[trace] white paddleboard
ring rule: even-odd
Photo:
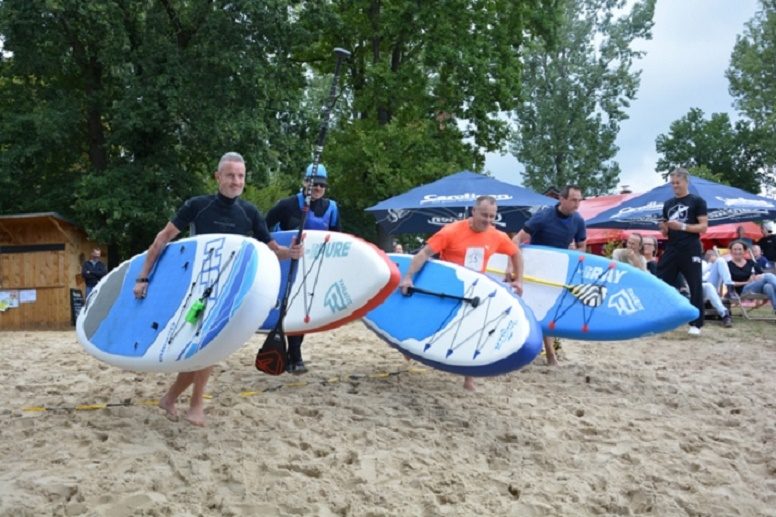
[[[297,273],[291,288],[287,313],[283,323],[284,332],[289,335],[302,334],[332,329],[359,318],[385,300],[397,286],[400,280],[399,271],[384,252],[372,244],[352,235],[340,232],[316,230],[304,230],[304,255],[299,259]],[[290,260],[281,261],[281,283],[277,297],[279,303],[286,289]],[[289,246],[297,231],[280,231],[272,233],[273,238],[280,244]],[[259,331],[267,332],[274,328],[280,312],[275,308],[262,324]]]

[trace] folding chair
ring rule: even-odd
[[[776,321],[776,315],[772,310],[760,311],[756,312],[759,308],[771,305],[768,295],[757,293],[748,293],[739,295],[736,290],[732,288],[728,290],[727,298],[730,302],[730,308],[731,314],[734,314],[734,309],[738,309],[743,317],[749,320],[771,320]]]

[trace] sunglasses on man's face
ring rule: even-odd
[[[314,182],[313,181],[312,186],[322,188],[326,188],[327,186],[327,184],[318,182]]]

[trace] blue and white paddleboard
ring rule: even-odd
[[[669,331],[696,318],[699,312],[675,289],[649,273],[610,258],[568,250],[535,245],[521,246],[524,260],[524,285],[523,300],[531,309],[546,335],[585,340],[624,340]],[[502,278],[507,263],[506,256],[498,254],[492,256],[487,269],[494,278]]]
[[[417,361],[438,369],[468,376],[487,376],[501,374],[518,369],[530,363],[539,353],[542,343],[541,331],[534,317],[511,288],[485,275],[451,263],[431,259],[413,279],[414,286],[425,290],[471,300],[465,301],[416,292],[406,297],[398,289],[379,306],[363,318],[364,323],[386,342]],[[413,256],[398,254],[388,254],[403,274],[409,266]]]
[[[152,272],[146,298],[139,301],[133,296],[133,286],[145,259],[145,253],[136,256],[120,265],[106,276],[89,295],[76,323],[77,336],[87,352],[105,362],[128,370],[158,372],[192,371],[209,366],[225,358],[240,347],[254,335],[257,319],[264,319],[275,303],[280,281],[279,264],[275,254],[264,244],[254,239],[236,235],[205,234],[169,243],[161,255]],[[200,300],[205,304],[198,316],[192,312],[192,306]],[[207,298],[202,297],[208,287],[212,291]]]
[[[291,288],[287,313],[283,323],[284,332],[289,335],[302,334],[332,329],[359,318],[381,303],[393,292],[400,280],[398,269],[383,251],[367,241],[347,233],[317,230],[305,230],[303,235],[304,255],[299,259],[297,273]],[[283,260],[281,264],[281,286],[277,296],[279,303],[285,292],[290,264],[290,260]],[[297,235],[297,231],[281,231],[272,233],[273,238],[280,244],[288,246]],[[265,332],[275,328],[280,311],[274,308],[258,330]]]

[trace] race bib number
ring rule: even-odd
[[[485,249],[481,247],[471,248],[467,248],[464,264],[466,268],[479,272],[482,272],[484,268]]]

